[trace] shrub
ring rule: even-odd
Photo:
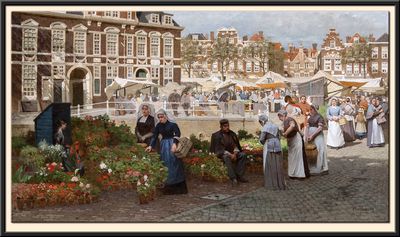
[[[25,173],[25,166],[21,165],[15,172],[12,177],[12,182],[15,183],[25,183],[29,181],[32,177],[31,175]]]
[[[253,134],[249,134],[246,130],[241,130],[243,129],[239,130],[238,131],[238,136],[239,140],[244,139],[249,139],[254,137]]]
[[[38,170],[39,168],[44,166],[45,162],[45,160],[44,156],[40,153],[38,148],[29,145],[22,148],[20,155],[23,159],[21,159],[21,163],[26,166],[30,168],[34,171]]]
[[[207,140],[203,140],[203,141],[199,139],[193,134],[191,136],[190,134],[190,139],[193,144],[192,148],[196,150],[200,150],[204,152],[208,152],[210,147],[210,142]]]
[[[62,162],[63,157],[66,157],[67,155],[63,146],[59,144],[54,145],[50,145],[46,143],[47,142],[43,140],[38,144],[39,148],[39,149],[45,158],[45,163],[50,163],[54,162],[58,163]]]
[[[21,150],[24,146],[28,145],[28,143],[25,137],[21,136],[13,136],[12,139],[12,151],[13,155],[19,156]]]

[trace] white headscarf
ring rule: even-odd
[[[159,109],[157,112],[155,118],[156,116],[157,120],[156,123],[160,122],[158,120],[158,115],[161,114],[162,114],[167,117],[167,119],[169,122],[176,123],[175,119],[173,115],[170,111],[167,111],[163,109]]]

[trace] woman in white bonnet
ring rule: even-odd
[[[279,189],[281,190],[286,189],[286,185],[284,177],[283,162],[282,150],[281,148],[279,130],[278,126],[268,121],[268,116],[262,113],[259,117],[259,122],[262,127],[261,133],[259,141],[264,145],[263,150],[263,157],[264,179],[264,187],[268,189],[272,189],[274,190]]]
[[[181,134],[178,126],[175,122],[171,122],[165,110],[161,109],[156,113],[157,118],[159,121],[155,127],[152,138],[150,144],[146,149],[147,152],[150,152],[155,146],[159,135],[161,134],[162,138],[160,142],[160,157],[164,164],[168,169],[168,175],[163,192],[165,194],[185,194],[188,192],[186,184],[183,164],[181,159],[178,159],[174,153],[176,150],[178,142],[179,142],[177,138],[179,138]]]

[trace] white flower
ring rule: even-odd
[[[91,185],[90,184],[86,184],[86,188],[89,189],[91,188]]]
[[[84,187],[84,184],[81,182],[80,181],[79,187],[82,188]]]
[[[144,175],[143,179],[144,177],[144,181],[147,181],[148,180],[148,176],[146,175]]]
[[[146,181],[145,186],[149,187],[149,185]]]
[[[108,173],[112,173],[112,169],[108,169]]]
[[[205,166],[205,164],[202,164],[201,166],[202,170]]]
[[[76,176],[73,176],[71,179],[72,182],[78,182],[79,180],[80,179]]]
[[[74,174],[77,175],[79,171],[79,169],[75,169]]]
[[[141,184],[140,180],[137,181],[137,186],[140,186]]]
[[[101,162],[100,167],[100,169],[106,169],[107,167],[105,163],[103,162]]]
[[[202,153],[202,150],[199,150],[200,153]]]

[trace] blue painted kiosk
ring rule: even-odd
[[[63,131],[65,142],[65,144],[71,145],[72,141],[71,134],[71,114],[70,109],[71,103],[52,103],[34,119],[35,125],[35,137],[36,145],[44,139],[48,144],[55,144],[55,134],[59,125],[62,119],[67,125],[66,129]]]

